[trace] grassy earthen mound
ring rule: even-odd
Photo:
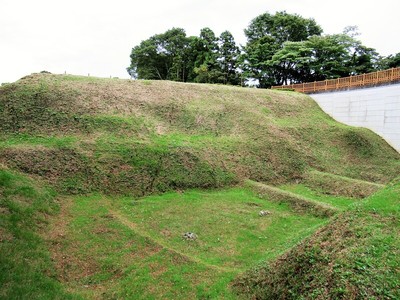
[[[191,84],[163,81],[137,81],[48,74],[34,74],[0,88],[0,298],[65,299],[134,298],[153,299],[238,299],[399,299],[399,182],[383,187],[399,174],[400,154],[374,133],[366,129],[354,128],[338,123],[324,113],[310,97],[298,93],[202,84]],[[197,241],[182,241],[183,232],[194,232],[199,235]],[[260,217],[260,211],[269,211],[267,216]],[[248,269],[245,273],[229,284],[238,274]],[[267,261],[254,269],[258,261]]]
[[[213,188],[235,184],[245,179],[275,184],[280,184],[301,179],[309,168],[329,173],[376,182],[386,183],[394,176],[399,165],[399,154],[380,138],[368,130],[352,128],[335,122],[321,110],[313,100],[307,96],[291,92],[282,92],[213,85],[188,84],[163,81],[136,81],[47,74],[34,74],[0,88],[0,161],[6,165],[26,173],[39,176],[55,185],[58,190],[69,193],[101,191],[111,193],[127,193],[141,195],[195,187]]]

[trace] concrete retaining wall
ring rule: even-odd
[[[363,127],[369,128],[381,136],[398,151],[400,152],[400,83],[391,85],[344,91],[315,94],[310,95],[320,106],[323,110],[337,120],[348,125]]]

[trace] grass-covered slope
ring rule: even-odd
[[[352,128],[337,123],[322,112],[315,102],[306,96],[291,92],[282,92],[211,85],[202,85],[168,82],[136,81],[42,74],[35,74],[0,88],[0,160],[3,164],[29,174],[41,177],[55,185],[58,191],[69,193],[100,191],[108,193],[124,193],[143,195],[175,189],[198,187],[207,188],[231,185],[243,179],[279,184],[303,178],[305,170],[309,168],[359,179],[385,183],[394,177],[399,167],[399,155],[379,137],[368,130]]]
[[[400,293],[400,188],[400,177],[386,187],[364,201],[352,206],[348,211],[339,215],[327,225],[308,238],[275,261],[255,268],[236,279],[234,286],[239,292],[245,294],[244,298],[250,299],[400,299]]]
[[[298,93],[158,81],[135,81],[46,74],[34,74],[0,88],[0,299],[101,299],[120,298],[137,299],[225,299],[250,298],[284,299],[397,297],[398,270],[398,183],[380,192],[384,185],[400,174],[400,155],[370,130],[353,128],[337,123],[324,113],[310,97]],[[264,266],[240,276],[231,289],[231,282],[241,273],[262,262]],[[182,234],[189,231],[197,233],[197,240],[184,240]],[[362,199],[378,191],[372,198]]]
[[[55,199],[55,192],[39,185],[25,176],[8,170],[0,165],[0,299],[71,299],[75,298],[65,292],[62,286],[56,279],[56,271],[46,244],[41,237],[38,232],[47,226],[48,216],[56,214],[58,209]]]

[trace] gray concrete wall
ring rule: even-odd
[[[332,116],[336,120],[349,125],[369,128],[381,136],[398,151],[400,152],[400,84],[393,84],[384,86],[359,89],[345,91],[331,92],[310,95],[320,106],[325,112]]]

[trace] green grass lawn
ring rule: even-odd
[[[282,254],[289,253],[320,228],[328,223],[328,219],[295,212],[284,203],[271,202],[260,198],[251,190],[243,187],[215,190],[192,190],[173,192],[139,198],[97,194],[57,198],[62,208],[57,214],[56,194],[35,184],[28,178],[3,169],[0,173],[1,210],[1,271],[0,281],[2,285],[0,299],[14,299],[28,295],[38,299],[95,299],[99,298],[154,299],[235,299],[240,298],[231,287],[233,281],[250,268],[274,262]],[[399,279],[394,271],[398,265],[398,223],[396,217],[398,213],[398,185],[389,186],[366,200],[362,200],[322,195],[302,185],[287,185],[282,188],[337,207],[354,211],[354,216],[348,219],[349,215],[346,211],[342,226],[354,223],[354,217],[360,216],[352,230],[357,233],[337,239],[342,243],[348,243],[349,257],[336,263],[337,268],[336,277],[351,284],[374,289],[374,293],[386,293],[390,296],[396,295],[393,290]],[[186,240],[181,237],[186,232],[197,233],[197,240]],[[346,295],[351,292],[341,287],[334,293]],[[262,210],[268,210],[271,214],[261,217],[257,214]],[[348,267],[355,272],[351,278],[346,274]],[[385,282],[379,291],[375,282]],[[333,230],[343,233],[339,227]],[[393,230],[388,232],[389,224]]]
[[[308,215],[295,214],[285,205],[281,205],[260,199],[251,191],[241,188],[234,188],[217,191],[200,191],[194,190],[181,193],[170,193],[158,196],[150,196],[137,201],[127,198],[115,202],[122,204],[120,208],[122,213],[141,230],[146,232],[154,239],[168,246],[198,258],[208,264],[240,270],[246,269],[250,264],[274,257],[312,232],[324,221]],[[195,232],[198,236],[197,241],[184,241],[181,236],[186,232]],[[267,210],[272,213],[268,216],[261,218],[258,214],[261,210]]]
[[[185,255],[163,246],[141,233],[124,224],[110,212],[109,208],[111,200],[96,194],[96,196],[75,198],[70,210],[71,220],[65,229],[65,239],[61,240],[62,246],[55,251],[61,251],[60,257],[67,257],[67,263],[59,269],[59,273],[66,275],[64,284],[71,290],[86,298],[151,299],[183,299],[222,296],[229,299],[235,296],[226,288],[234,277],[234,273],[219,270],[207,266],[189,258]]]
[[[115,198],[98,195],[74,197],[70,212],[70,221],[65,227],[64,239],[60,241],[62,247],[52,249],[60,256],[69,258],[67,265],[58,270],[61,274],[65,274],[65,283],[69,290],[86,297],[129,297],[137,299],[213,299],[217,298],[232,299],[236,298],[229,288],[229,284],[238,274],[252,266],[266,260],[271,260],[286,251],[325,223],[326,219],[317,218],[313,216],[293,213],[286,205],[270,202],[260,199],[250,190],[239,188],[210,191],[192,190],[136,199],[128,197]],[[181,237],[186,232],[194,232],[199,237],[195,240],[186,240]],[[271,214],[264,217],[258,216],[259,210],[268,210]]]
[[[287,184],[279,186],[279,188],[302,196],[315,200],[319,202],[328,204],[339,209],[344,210],[348,208],[354,203],[361,200],[357,199],[348,197],[328,195],[323,193],[322,192],[308,187],[303,184]]]

